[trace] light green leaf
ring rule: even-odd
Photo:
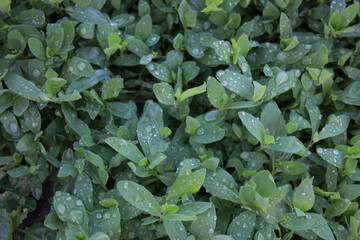
[[[302,210],[302,211],[306,211],[310,210],[313,206],[315,201],[314,191],[312,186],[313,178],[310,179],[306,178],[300,184],[295,190],[293,197],[293,201],[294,207],[296,207]]]
[[[219,108],[223,106],[227,103],[228,99],[228,96],[226,95],[224,87],[214,78],[213,77],[209,77],[207,80],[207,95],[209,100],[214,107]]]
[[[200,86],[189,89],[188,89],[182,93],[181,94],[178,100],[179,103],[188,98],[202,93],[206,92],[206,82],[204,82],[204,84]]]
[[[275,190],[276,186],[273,178],[270,172],[266,170],[264,170],[257,172],[252,178],[252,179],[256,185],[256,186],[255,190],[263,197],[269,197]]]

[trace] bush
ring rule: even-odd
[[[360,154],[360,43],[359,4],[351,1],[267,0],[55,0],[2,0],[0,4],[1,17],[0,102],[0,188],[0,239],[81,239],[97,240],[122,239],[222,240],[325,239],[359,239],[359,222],[360,171],[357,165]]]

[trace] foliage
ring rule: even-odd
[[[360,169],[357,164],[360,157],[360,42],[359,5],[357,1],[331,0],[138,0],[1,0],[0,5],[0,189],[0,239],[110,240],[124,239],[220,240],[325,239],[354,240],[360,238]]]

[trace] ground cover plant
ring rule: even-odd
[[[357,165],[360,154],[360,44],[359,3],[351,0],[112,0],[0,0],[0,42],[0,239],[114,240],[121,239],[223,240],[324,239],[356,240],[360,238],[359,223],[360,170]]]

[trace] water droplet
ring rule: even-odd
[[[338,153],[340,152],[336,149],[332,151],[334,152],[333,153],[336,155],[340,154]]]
[[[317,151],[320,155],[321,154],[323,153],[323,149],[322,148],[318,148]]]
[[[220,83],[224,86],[228,86],[226,85],[228,84],[227,81],[222,81],[222,83]]]
[[[204,134],[204,129],[202,128],[200,128],[197,130],[197,134],[200,135]]]
[[[78,224],[81,224],[83,221],[83,212],[80,210],[74,210],[70,212],[70,218],[71,222]]]
[[[86,64],[82,62],[81,62],[77,64],[77,67],[79,71],[84,71],[86,67]]]
[[[103,216],[99,213],[97,213],[96,216],[97,219],[99,219]]]
[[[127,189],[128,187],[128,182],[124,182],[124,189]]]
[[[214,229],[212,228],[210,228],[208,232],[210,233],[208,234],[213,234],[214,233]]]
[[[148,132],[150,132],[152,129],[153,128],[149,125],[148,125],[145,130]]]
[[[82,201],[80,200],[76,200],[76,205],[78,206],[82,206]]]
[[[57,209],[58,213],[63,214],[66,212],[66,206],[64,204],[60,203],[57,207]]]
[[[32,72],[32,74],[34,77],[38,77],[40,75],[40,71],[38,69],[34,69]]]
[[[80,32],[81,32],[82,35],[85,35],[87,31],[87,29],[85,28],[81,28]]]
[[[193,54],[195,55],[199,54],[200,51],[198,50],[200,49],[194,48],[192,51]]]
[[[16,123],[15,122],[11,122],[9,126],[9,130],[13,133],[16,133],[18,131],[18,127]]]

